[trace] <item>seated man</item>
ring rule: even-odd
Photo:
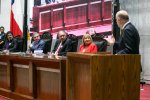
[[[71,45],[71,40],[67,38],[67,33],[64,31],[59,31],[57,35],[58,36],[58,40],[56,42],[54,46],[54,48],[52,52],[56,55],[61,56],[66,56],[67,52],[70,52],[72,48]]]
[[[0,28],[0,48],[1,50],[3,46],[5,41],[5,36],[4,27],[2,25]]]
[[[40,35],[38,33],[34,33],[33,36],[33,42],[30,46],[29,44],[29,49],[33,52],[36,50],[43,50],[45,45],[45,42],[44,41],[40,39]]]
[[[3,47],[3,52],[7,52],[8,51],[12,52],[16,52],[17,46],[17,42],[13,37],[13,36],[12,32],[8,31],[6,34],[6,39],[5,43]]]

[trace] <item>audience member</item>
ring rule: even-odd
[[[96,32],[94,28],[89,28],[86,32],[86,34],[90,34],[92,37],[96,36]]]
[[[0,28],[0,49],[2,49],[5,41],[5,37],[6,35],[4,31],[4,27],[2,25]]]
[[[93,42],[92,39],[91,35],[89,34],[85,34],[82,39],[82,44],[80,45],[79,52],[97,52],[97,46],[93,43],[91,42]]]
[[[16,52],[17,46],[17,41],[14,39],[13,34],[11,31],[8,31],[6,34],[6,40],[3,48],[3,52],[7,52],[8,51],[12,52]]]
[[[59,3],[63,2],[64,1],[66,0],[45,0],[46,4]]]
[[[119,10],[121,11],[118,11],[116,15],[116,19],[118,27],[120,27],[121,31],[121,33],[120,37],[118,41],[115,41],[115,39],[113,35],[109,38],[105,38],[108,42],[110,44],[114,44],[114,54],[139,54],[139,49],[140,39],[139,34],[137,30],[134,26],[129,20],[129,17],[127,12],[123,10]]]
[[[71,40],[67,38],[67,33],[64,31],[59,31],[57,35],[58,36],[58,40],[56,42],[54,46],[54,48],[52,52],[56,55],[61,56],[66,56],[67,52],[70,52],[72,48],[71,45]]]
[[[33,37],[33,41],[31,45],[29,45],[29,49],[33,52],[36,50],[43,50],[45,45],[45,43],[41,38],[40,40],[40,35],[38,33],[34,33],[32,39]]]

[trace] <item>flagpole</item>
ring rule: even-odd
[[[112,6],[113,10],[112,11],[112,16],[113,14],[112,19],[112,32],[115,38],[115,40],[118,40],[120,35],[121,34],[117,34],[120,33],[120,30],[116,22],[116,18],[115,17],[116,13],[120,10],[120,5],[119,0],[111,0],[113,1]],[[115,49],[113,46],[113,51],[114,53]]]
[[[27,49],[27,40],[28,36],[27,38],[28,31],[28,27],[27,22],[28,22],[27,17],[27,6],[28,0],[24,0],[24,16],[23,20],[24,18],[23,23],[23,37],[24,41],[23,46],[23,51],[24,53]]]

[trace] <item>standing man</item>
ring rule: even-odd
[[[6,35],[4,31],[4,27],[2,25],[0,28],[0,49],[2,49],[4,44]]]
[[[67,33],[64,31],[59,31],[57,35],[58,36],[58,40],[56,42],[54,46],[54,48],[52,52],[56,55],[61,56],[66,56],[67,52],[70,52],[72,48],[71,44],[71,40],[67,38]]]
[[[121,31],[120,37],[118,41],[115,41],[115,40],[114,36],[111,36],[111,38],[103,38],[107,40],[109,44],[114,44],[115,52],[113,53],[118,54],[139,54],[139,49],[140,39],[139,34],[137,30],[134,26],[129,20],[129,18],[128,14],[125,10],[121,10],[117,12],[116,15],[116,19],[118,27],[122,30]]]

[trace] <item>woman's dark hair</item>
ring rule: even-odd
[[[13,37],[13,33],[10,31],[9,30],[6,34],[6,40],[8,36],[8,34],[12,34]]]
[[[7,37],[8,34],[12,34],[12,35],[14,34],[10,31],[9,30],[6,34]]]

